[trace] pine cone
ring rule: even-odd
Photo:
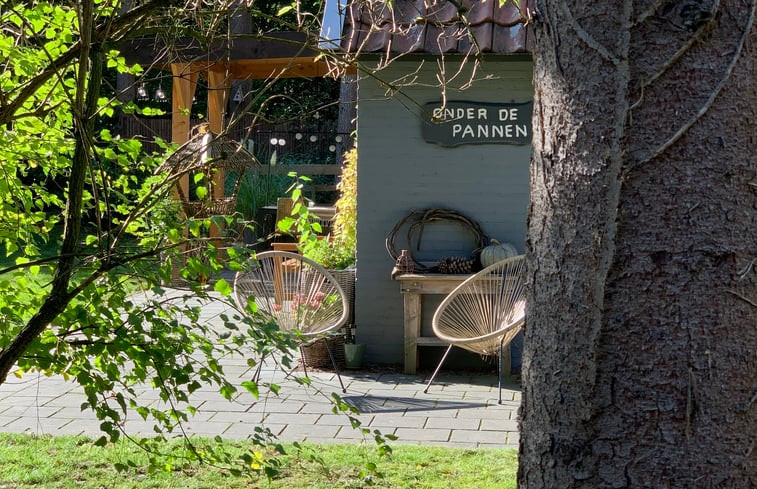
[[[440,260],[437,266],[440,273],[447,274],[467,274],[472,273],[474,267],[475,261],[473,258],[456,257],[445,257]]]

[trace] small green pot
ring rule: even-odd
[[[365,344],[344,344],[345,360],[345,368],[350,369],[357,369],[362,367],[363,359],[365,351]]]

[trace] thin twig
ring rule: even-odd
[[[655,2],[651,5],[633,22],[633,26],[636,26],[642,23],[649,17],[655,13],[667,0],[655,0]]]
[[[752,306],[756,308],[757,308],[757,302],[754,301],[737,292],[732,290],[728,290],[729,293],[746,302]]]
[[[714,14],[710,20],[698,28],[692,37],[688,39],[686,43],[672,56],[668,60],[657,72],[648,79],[641,83],[639,99],[631,106],[631,110],[635,109],[643,101],[644,89],[652,84],[682,58],[684,54],[688,52],[693,45],[701,39],[710,26],[717,20]],[[717,0],[712,9],[713,13],[718,10],[720,0]]]
[[[579,37],[586,45],[594,50],[598,53],[605,59],[611,62],[614,66],[618,66],[620,64],[620,60],[609,52],[606,47],[601,44],[592,37],[574,18],[570,9],[563,0],[560,5],[570,25]]]

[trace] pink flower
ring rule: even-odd
[[[282,310],[282,305],[280,304],[274,304],[272,308],[274,312],[278,312]]]

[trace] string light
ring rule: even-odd
[[[155,100],[158,102],[165,102],[168,100],[167,99],[166,95],[161,86],[160,83],[155,93]]]
[[[144,101],[149,100],[149,97],[145,86],[142,82],[137,88],[137,100]]]

